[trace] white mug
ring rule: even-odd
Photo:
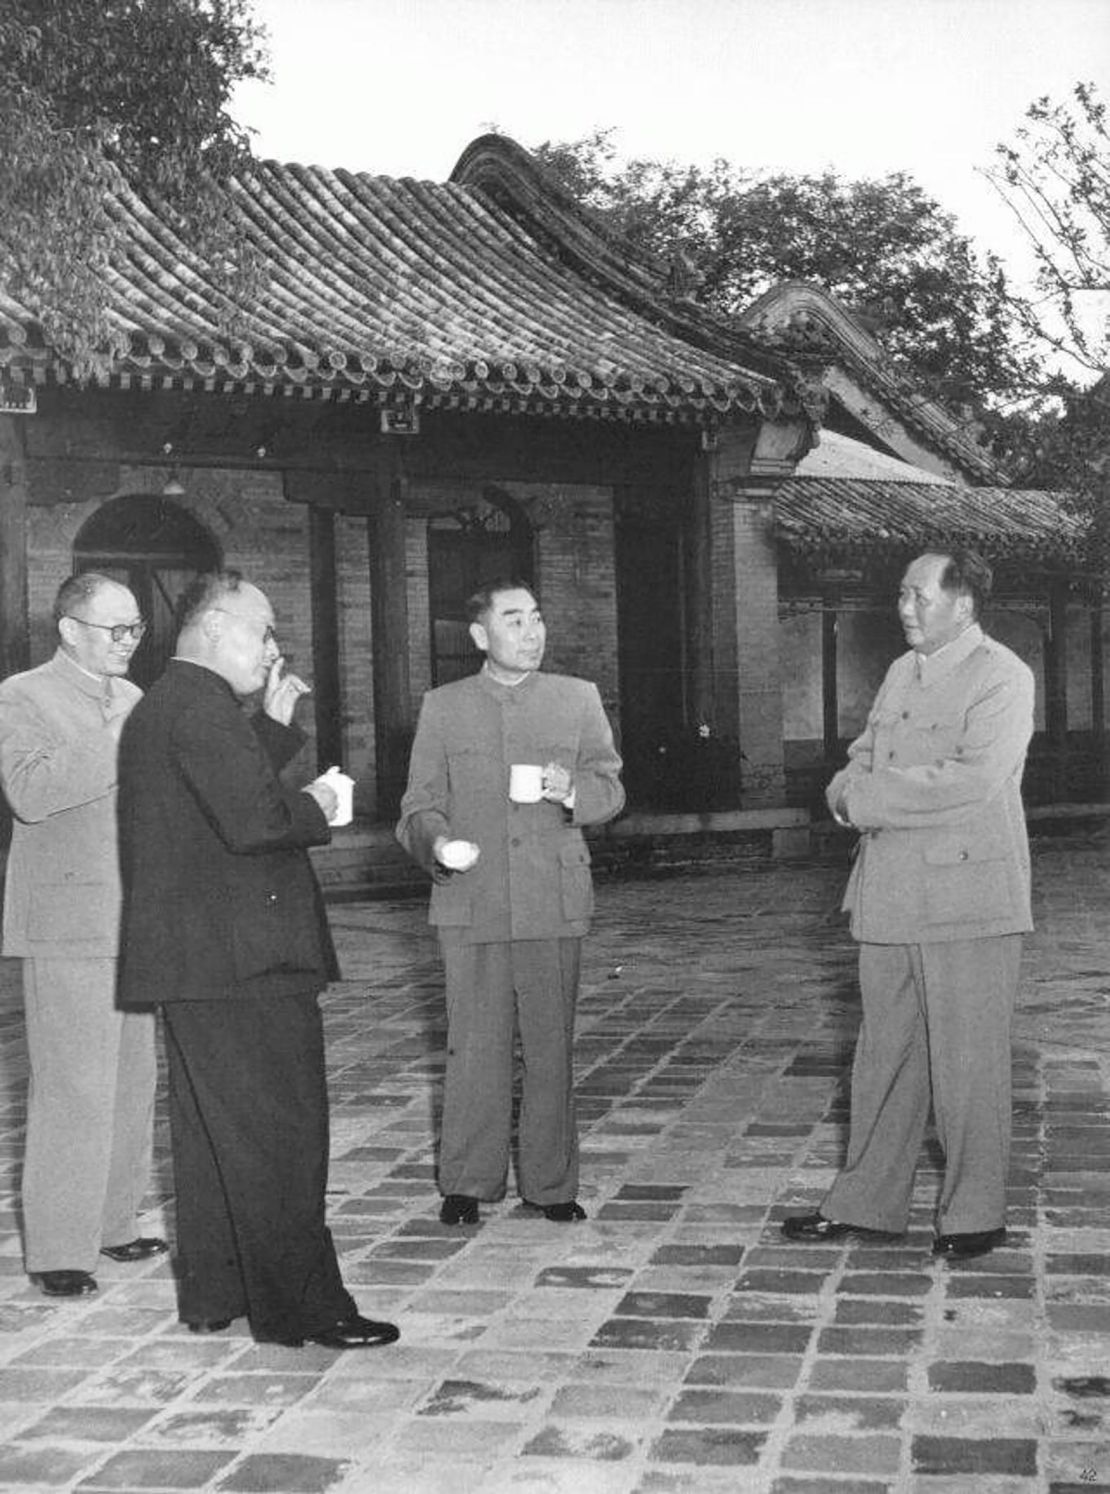
[[[511,764],[510,770],[509,798],[516,803],[538,803],[543,797],[543,767],[535,764]]]
[[[322,781],[326,782],[335,792],[337,800],[337,809],[335,815],[329,822],[334,828],[350,824],[353,818],[353,797],[354,779],[340,770],[338,766],[332,766],[322,777]]]

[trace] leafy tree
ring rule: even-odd
[[[111,193],[124,178],[197,246],[229,289],[255,272],[243,245],[235,240],[220,207],[220,187],[250,160],[249,137],[228,114],[228,98],[238,80],[267,77],[262,33],[250,17],[247,0],[0,0],[0,238],[3,248],[0,266],[9,290],[38,314],[48,340],[65,351],[79,373],[86,373],[111,351],[114,336],[106,315],[106,267],[123,228],[112,209]]]
[[[1080,83],[1073,89],[1074,108],[1042,98],[1031,104],[1014,142],[996,147],[997,166],[985,172],[1012,211],[1035,255],[1037,298],[1014,300],[1027,330],[1084,373],[1104,373],[1110,363],[1110,215],[1110,143],[1105,106],[1093,85]]]
[[[564,186],[641,251],[665,260],[679,254],[697,273],[696,300],[722,315],[736,314],[774,283],[794,277],[820,285],[845,302],[883,344],[897,368],[955,412],[989,424],[1000,407],[1024,394],[1038,375],[1037,361],[1023,340],[1005,273],[997,255],[979,253],[947,214],[903,171],[875,180],[845,181],[832,172],[802,176],[754,174],[718,159],[708,168],[637,158],[617,168],[611,130],[601,130],[577,141],[541,143],[535,153]]]
[[[1042,96],[1030,106],[1013,142],[998,145],[995,166],[985,173],[1012,210],[1033,251],[1037,270],[1034,294],[1013,296],[1014,311],[1029,338],[1050,350],[1053,364],[1032,399],[1034,414],[1015,446],[1024,482],[1069,490],[1078,508],[1092,519],[1092,539],[1103,565],[1110,559],[1110,204],[1110,143],[1106,107],[1092,84],[1079,83],[1071,93],[1071,103],[1057,104]]]

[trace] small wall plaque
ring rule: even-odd
[[[9,384],[5,381],[0,381],[0,414],[11,415],[29,415],[37,412],[36,388],[32,385]]]
[[[383,408],[380,412],[381,430],[383,434],[400,435],[414,435],[419,433],[419,412],[414,408]]]

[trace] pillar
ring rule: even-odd
[[[28,668],[30,663],[27,558],[27,516],[28,494],[24,434],[17,416],[0,415],[0,679]]]
[[[373,504],[368,520],[373,662],[373,684],[377,778],[377,814],[382,820],[395,817],[406,780],[413,729],[409,666],[409,637],[406,568],[404,475],[394,466]]]

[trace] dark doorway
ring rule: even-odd
[[[682,784],[673,782],[687,728],[685,708],[682,545],[678,516],[664,505],[626,493],[618,498],[615,529],[618,620],[618,658],[625,785],[631,802],[640,807],[668,807],[675,794],[681,795]]]
[[[534,583],[533,534],[531,523],[519,505],[506,495],[491,489],[475,504],[433,516],[428,523],[428,561],[432,684],[441,685],[475,673],[482,658],[470,637],[465,605],[467,598],[485,582],[500,576],[516,577],[530,585]]]
[[[219,547],[209,531],[181,507],[158,495],[132,495],[107,501],[81,528],[74,545],[74,570],[78,573],[98,570],[129,587],[149,628],[132,659],[129,677],[146,690],[163,671],[176,642],[175,611],[180,594],[197,574],[219,568],[221,561]]]

